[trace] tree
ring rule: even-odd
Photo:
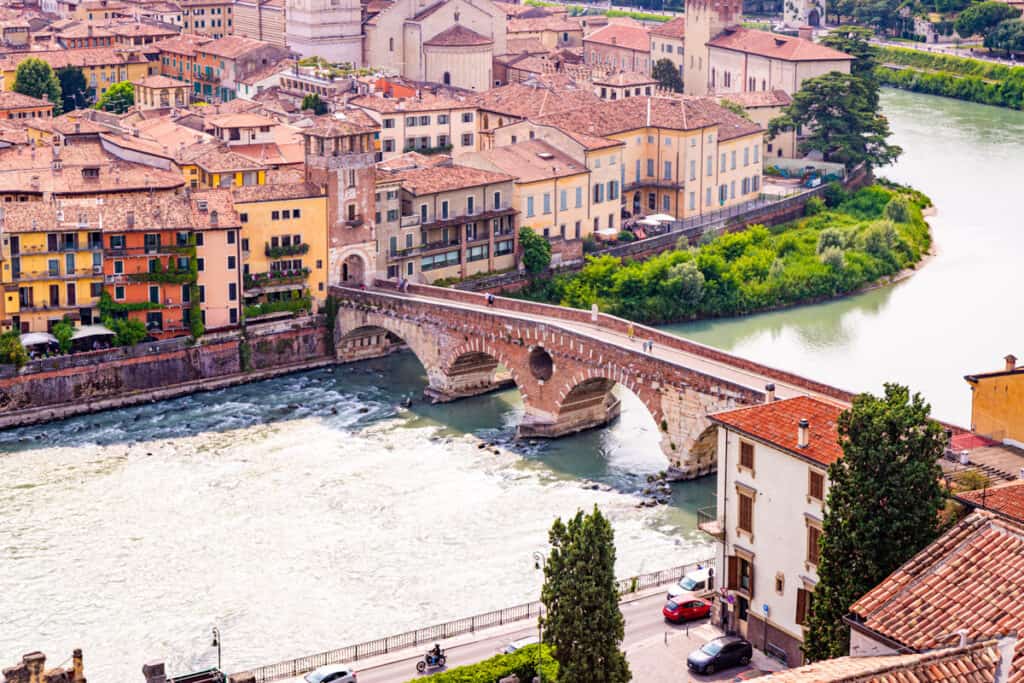
[[[750,114],[745,107],[738,103],[724,98],[719,101],[720,106],[737,115],[748,120],[751,120]]]
[[[1003,50],[1007,53],[1024,51],[1024,20],[1016,19],[1001,22],[984,37],[984,45],[989,48]]]
[[[128,346],[140,343],[148,336],[148,332],[144,323],[135,319],[123,318],[119,319],[113,318],[103,318],[103,325],[115,333],[115,335],[112,343],[117,346]]]
[[[74,326],[65,320],[61,320],[53,325],[51,332],[57,339],[60,351],[65,354],[71,352],[71,341],[74,334]]]
[[[69,111],[88,106],[93,95],[93,90],[88,88],[86,79],[81,69],[77,67],[65,67],[57,70],[56,74],[61,87],[63,111]]]
[[[858,0],[852,3],[852,16],[857,23],[873,26],[877,31],[887,31],[898,26],[900,22],[899,9],[902,3],[898,0]]]
[[[813,595],[803,652],[813,661],[848,655],[849,629],[842,621],[853,603],[938,536],[945,497],[938,460],[944,452],[945,436],[942,427],[930,418],[930,407],[919,394],[911,395],[907,387],[886,383],[883,398],[864,393],[855,398],[851,407],[840,415],[837,425],[843,456],[828,468],[829,485],[821,537],[818,571],[819,581]]]
[[[957,18],[954,25],[954,31],[964,39],[976,35],[988,36],[1001,22],[1011,19],[1019,18],[1022,11],[1005,3],[992,0],[974,5],[963,11]]]
[[[522,250],[522,261],[527,271],[534,274],[542,272],[549,267],[551,259],[551,247],[549,242],[543,237],[534,232],[530,227],[525,226],[520,229],[520,246]]]
[[[19,63],[16,72],[15,82],[12,89],[16,92],[40,99],[47,98],[54,106],[54,115],[61,113],[61,85],[51,66],[46,62],[37,58],[28,58]]]
[[[12,364],[19,368],[25,364],[28,360],[27,352],[21,342],[19,333],[16,331],[8,331],[0,335],[0,364]]]
[[[100,109],[114,113],[121,114],[128,110],[128,108],[134,105],[134,87],[132,83],[128,81],[122,81],[114,84],[103,93],[94,106],[95,109]]]
[[[781,116],[769,123],[769,137],[776,137],[779,133],[801,127],[806,135],[800,144],[800,152],[820,151],[827,161],[843,162],[849,170],[864,161],[871,168],[883,166],[896,160],[902,152],[901,148],[887,142],[890,132],[888,122],[879,112],[878,86],[872,81],[848,74],[833,72],[805,81]]]
[[[859,26],[842,26],[833,30],[820,41],[822,45],[835,49],[855,57],[851,65],[851,74],[864,78],[873,79],[877,61],[876,50],[868,41],[874,35],[870,28]]]
[[[327,104],[321,100],[320,96],[316,93],[309,93],[303,97],[301,105],[301,110],[312,110],[317,115],[321,115],[327,113]]]
[[[662,58],[655,62],[652,69],[652,77],[658,82],[661,87],[674,92],[683,92],[683,83],[679,71],[673,62],[666,58]]]
[[[624,633],[624,621],[618,605],[619,596],[614,573],[615,557],[614,534],[610,523],[595,506],[593,512],[585,517],[581,510],[565,524],[560,518],[556,519],[549,533],[551,552],[544,568],[545,579],[541,598],[547,611],[543,621],[545,641],[554,648],[554,657],[559,663],[559,681],[566,683],[624,683],[630,680],[630,672],[624,653],[619,649]]]

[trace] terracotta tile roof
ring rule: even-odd
[[[852,56],[806,39],[739,27],[734,27],[727,30],[707,43],[708,46],[767,57],[787,61],[822,61],[853,60]]]
[[[631,72],[619,72],[608,76],[593,80],[595,85],[609,85],[619,87],[625,86],[646,85],[657,84],[657,80],[641,73]]]
[[[1001,655],[996,641],[989,641],[958,648],[949,648],[925,653],[856,657],[850,656],[816,662],[811,664],[770,674],[762,679],[766,683],[823,683],[827,682],[874,683],[995,683]]]
[[[473,167],[450,163],[450,159],[424,167],[420,166],[407,167],[403,158],[380,163],[377,167],[377,177],[385,182],[397,179],[401,181],[403,188],[415,196],[422,196],[504,182],[512,182],[515,178],[506,174]]]
[[[100,139],[112,147],[128,149],[156,156],[170,160],[174,160],[174,150],[166,144],[145,138],[128,135],[106,133],[100,133]]]
[[[950,445],[952,449],[957,451],[974,449],[998,445],[998,442],[983,436],[970,432],[964,432],[959,434],[955,434],[951,439]]]
[[[963,629],[969,642],[1007,635],[1024,634],[1024,525],[983,511],[975,511],[917,554],[850,607],[851,616],[865,628],[915,650],[933,649],[948,643],[950,634]]]
[[[446,111],[454,109],[475,109],[473,101],[469,99],[458,99],[442,95],[437,95],[427,91],[421,91],[421,95],[417,97],[400,98],[392,97],[384,97],[376,94],[360,96],[349,100],[350,105],[381,113],[390,113],[440,111]]]
[[[180,34],[178,36],[154,43],[153,47],[158,50],[183,55],[194,56],[199,47],[211,42],[213,39],[208,37],[191,34]]]
[[[114,47],[101,47],[69,50],[35,51],[28,53],[12,53],[0,56],[0,70],[15,70],[20,62],[30,57],[41,59],[49,64],[52,68],[102,66],[144,63],[148,60],[139,51],[124,50]]]
[[[478,95],[475,99],[476,106],[485,111],[508,115],[518,118],[533,118],[602,102],[591,90],[582,88],[553,88],[540,85],[530,85],[515,83],[491,89]]]
[[[506,45],[507,54],[514,55],[522,53],[533,54],[545,54],[549,51],[538,38],[531,37],[529,38],[512,38],[511,36],[507,38]]]
[[[364,112],[357,109],[347,109],[343,111],[328,115],[319,116],[312,119],[313,125],[303,129],[303,133],[319,137],[333,137],[363,133],[367,133],[379,130],[379,125]]]
[[[547,179],[571,176],[587,172],[586,167],[544,141],[535,139],[476,153],[470,156],[480,160],[489,167],[494,168],[515,178],[517,182],[526,183]],[[478,165],[467,158],[466,162]]]
[[[985,489],[964,492],[955,494],[956,498],[969,506],[992,511],[1024,524],[1024,480],[1017,480]]]
[[[228,189],[209,189],[191,192],[191,214],[192,224],[195,229],[217,229],[233,227],[241,227],[240,219],[235,209],[232,191]],[[200,208],[203,201],[207,204],[205,210]],[[216,214],[216,222],[212,219]]]
[[[260,81],[278,74],[291,71],[295,65],[295,61],[291,59],[268,65],[251,73],[247,76],[243,78],[237,79],[237,82],[252,85]]]
[[[263,165],[301,164],[304,160],[304,147],[300,144],[281,145],[273,143],[261,143],[245,145],[232,145],[231,150]]]
[[[179,28],[165,24],[161,25],[146,22],[114,23],[108,27],[111,33],[122,36],[129,37],[147,36],[145,37],[166,36],[172,37],[179,34]]]
[[[678,17],[671,20],[652,27],[649,30],[650,35],[678,39],[685,39],[685,17]]]
[[[792,97],[782,89],[776,89],[775,90],[737,93],[726,93],[721,95],[721,99],[733,102],[747,108],[770,107],[785,107],[792,103]]]
[[[23,202],[6,204],[2,226],[5,231],[25,233],[44,231],[59,223],[76,223],[82,218],[92,224],[101,224],[104,233],[116,232],[190,229],[192,225],[188,202],[183,193],[165,190],[155,192],[119,193],[108,193],[103,196],[103,204],[97,204],[95,197],[78,197],[62,198],[55,202]],[[133,214],[134,225],[128,226],[128,213]]]
[[[279,183],[238,187],[232,188],[235,204],[307,198],[325,196],[320,187],[311,183],[301,182],[293,183]]]
[[[114,35],[111,31],[104,27],[90,22],[83,22],[69,26],[57,34],[59,39],[72,39],[94,37],[98,38],[103,37],[111,37]]]
[[[0,110],[21,109],[48,106],[52,106],[53,103],[16,92],[12,91],[0,91]]]
[[[527,33],[547,31],[558,32],[581,32],[582,28],[578,20],[572,19],[562,15],[549,15],[538,17],[515,18],[508,20],[507,30],[510,35],[516,33]]]
[[[597,137],[603,137],[647,127],[656,127],[675,130],[694,130],[717,125],[720,140],[727,140],[762,132],[760,126],[723,108],[710,98],[674,96],[642,96],[610,101],[601,100],[595,97],[596,102],[585,106],[578,106],[551,116],[535,118],[537,122],[548,123]]]
[[[184,184],[183,176],[177,168],[163,169],[125,161],[103,150],[99,141],[83,142],[57,148],[22,146],[0,149],[0,192],[50,192],[58,194],[116,192],[152,188],[177,188]],[[53,170],[54,149],[58,150],[61,166],[60,170]],[[85,177],[82,172],[86,168],[99,169],[96,177]]]
[[[208,172],[257,170],[264,167],[248,157],[235,152],[221,142],[214,141],[201,143],[177,150],[176,159],[179,164],[189,164],[198,166]]]
[[[164,76],[160,75],[150,75],[137,80],[133,81],[133,85],[149,88],[160,89],[182,87],[188,87],[188,83]]]
[[[459,24],[455,24],[424,42],[424,46],[470,47],[471,46],[483,46],[492,44],[493,40]]]
[[[647,29],[642,27],[615,23],[610,24],[584,37],[584,43],[590,42],[609,46],[613,46],[646,53],[650,52],[650,37]]]
[[[240,35],[228,35],[205,44],[198,48],[199,52],[229,59],[235,59],[249,52],[269,45],[269,43]]]
[[[268,127],[277,125],[277,121],[255,113],[243,112],[245,113],[228,114],[213,116],[206,119],[207,123],[218,128],[239,128]]]
[[[717,413],[710,416],[711,421],[759,440],[792,454],[827,466],[842,457],[842,450],[838,443],[837,420],[842,410],[839,406],[806,396],[798,397]],[[807,447],[801,449],[798,445],[799,422],[804,419],[809,420],[809,442]]]

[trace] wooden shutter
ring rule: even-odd
[[[807,596],[808,592],[803,588],[799,588],[797,592],[796,613],[796,618],[795,620],[798,625],[802,625],[805,623],[807,615]]]
[[[740,466],[752,470],[754,466],[754,447],[752,443],[744,442],[741,441],[740,446]]]
[[[748,595],[752,601],[754,597],[755,581],[755,570],[753,561],[749,560],[747,563],[749,574],[749,586]]]
[[[750,496],[739,494],[739,529],[752,534],[753,501]]]
[[[811,564],[817,566],[819,561],[820,551],[820,540],[821,530],[815,526],[808,525],[807,540],[808,545],[807,552],[807,561]]]
[[[731,589],[735,589],[739,588],[739,558],[735,556],[729,556],[727,559],[727,570],[728,575],[727,579],[727,588]]]
[[[824,475],[818,472],[811,470],[809,476],[809,486],[808,495],[812,498],[818,500],[824,500],[824,495],[823,491],[824,487]]]

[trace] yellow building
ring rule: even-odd
[[[972,395],[971,429],[977,433],[999,441],[1012,441],[1021,446],[1024,441],[1024,365],[1018,367],[1016,356],[1007,355],[1004,370],[964,376],[971,387]]]
[[[10,53],[0,57],[0,70],[3,76],[3,90],[12,90],[16,79],[16,70],[21,61],[30,58],[37,58],[49,63],[54,70],[66,67],[76,67],[81,69],[89,87],[94,89],[98,98],[113,84],[123,81],[137,81],[148,75],[150,64],[142,52],[125,48],[101,47],[75,50],[41,51],[29,53]]]
[[[328,263],[327,197],[318,186],[307,183],[289,183],[238,187],[233,190],[234,204],[242,225],[241,242],[243,269],[243,289],[248,319],[267,313],[289,310],[287,302],[308,296],[318,309],[327,297]]]
[[[709,98],[686,98],[674,96],[652,96],[602,102],[535,119],[537,123],[559,128],[576,137],[605,138],[623,143],[621,175],[624,208],[632,215],[662,213],[681,218],[702,214],[757,198],[761,187],[763,130],[760,126],[725,109]]]
[[[243,187],[264,185],[266,181],[266,170],[264,166],[243,155],[233,151],[221,143],[210,142],[196,144],[179,151],[176,160],[185,175],[185,179],[191,189]]]

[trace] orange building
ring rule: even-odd
[[[0,91],[0,119],[21,119],[52,118],[53,103],[12,91]]]

